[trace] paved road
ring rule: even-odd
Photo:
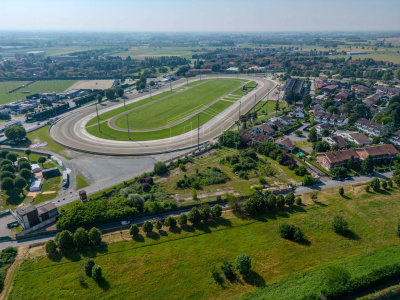
[[[86,123],[96,115],[95,107],[88,107],[72,114],[62,119],[50,129],[50,136],[58,143],[66,147],[80,151],[98,154],[115,155],[145,155],[179,150],[191,148],[197,145],[197,128],[185,134],[160,140],[138,142],[132,141],[116,141],[103,139],[90,135],[85,128]],[[276,86],[275,82],[264,78],[244,76],[239,77],[255,81],[259,84],[255,89],[221,113],[213,118],[207,123],[200,127],[200,143],[205,143],[211,141],[216,138],[225,130],[231,127],[238,118],[238,111],[241,102],[241,115],[250,110],[254,105],[254,95],[257,94],[257,99],[259,100],[266,96],[270,90]],[[118,107],[122,107],[125,104],[116,102],[104,103],[99,110],[100,113],[112,110]],[[130,99],[125,103],[132,103],[148,97],[148,94],[144,95],[135,93],[128,96]],[[171,83],[173,89],[186,84],[186,79],[181,79]],[[163,87],[156,93],[160,93],[170,87],[168,83],[163,90]],[[223,76],[219,75],[218,77],[231,78],[237,77],[228,75]],[[214,78],[217,76],[204,76],[203,74],[202,78]],[[198,80],[199,78],[190,79],[189,82]]]

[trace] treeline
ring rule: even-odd
[[[62,113],[68,110],[70,106],[69,107],[69,103],[67,103],[62,105],[54,107],[54,106],[50,109],[48,109],[44,111],[32,114],[28,114],[26,115],[27,119],[34,120],[38,120],[40,121],[48,118]]]
[[[190,63],[190,60],[187,59],[183,57],[173,56],[163,56],[159,57],[145,57],[145,59],[144,60],[140,62],[140,66],[146,68],[163,66],[174,67],[181,65],[185,65]]]

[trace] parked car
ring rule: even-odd
[[[126,221],[122,221],[121,224],[122,225],[129,225],[130,223],[130,221],[128,220],[124,220]]]

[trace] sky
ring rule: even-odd
[[[341,31],[400,30],[400,0],[249,0],[115,0],[0,0],[0,30],[62,30],[85,31],[153,31],[161,32],[220,31]]]

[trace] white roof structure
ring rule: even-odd
[[[33,182],[32,181],[31,187],[30,185],[29,191],[32,192],[40,191],[42,186],[42,182],[38,180],[37,180]]]
[[[34,173],[41,172],[41,169],[39,165],[37,164],[32,164],[31,166],[33,174]]]

